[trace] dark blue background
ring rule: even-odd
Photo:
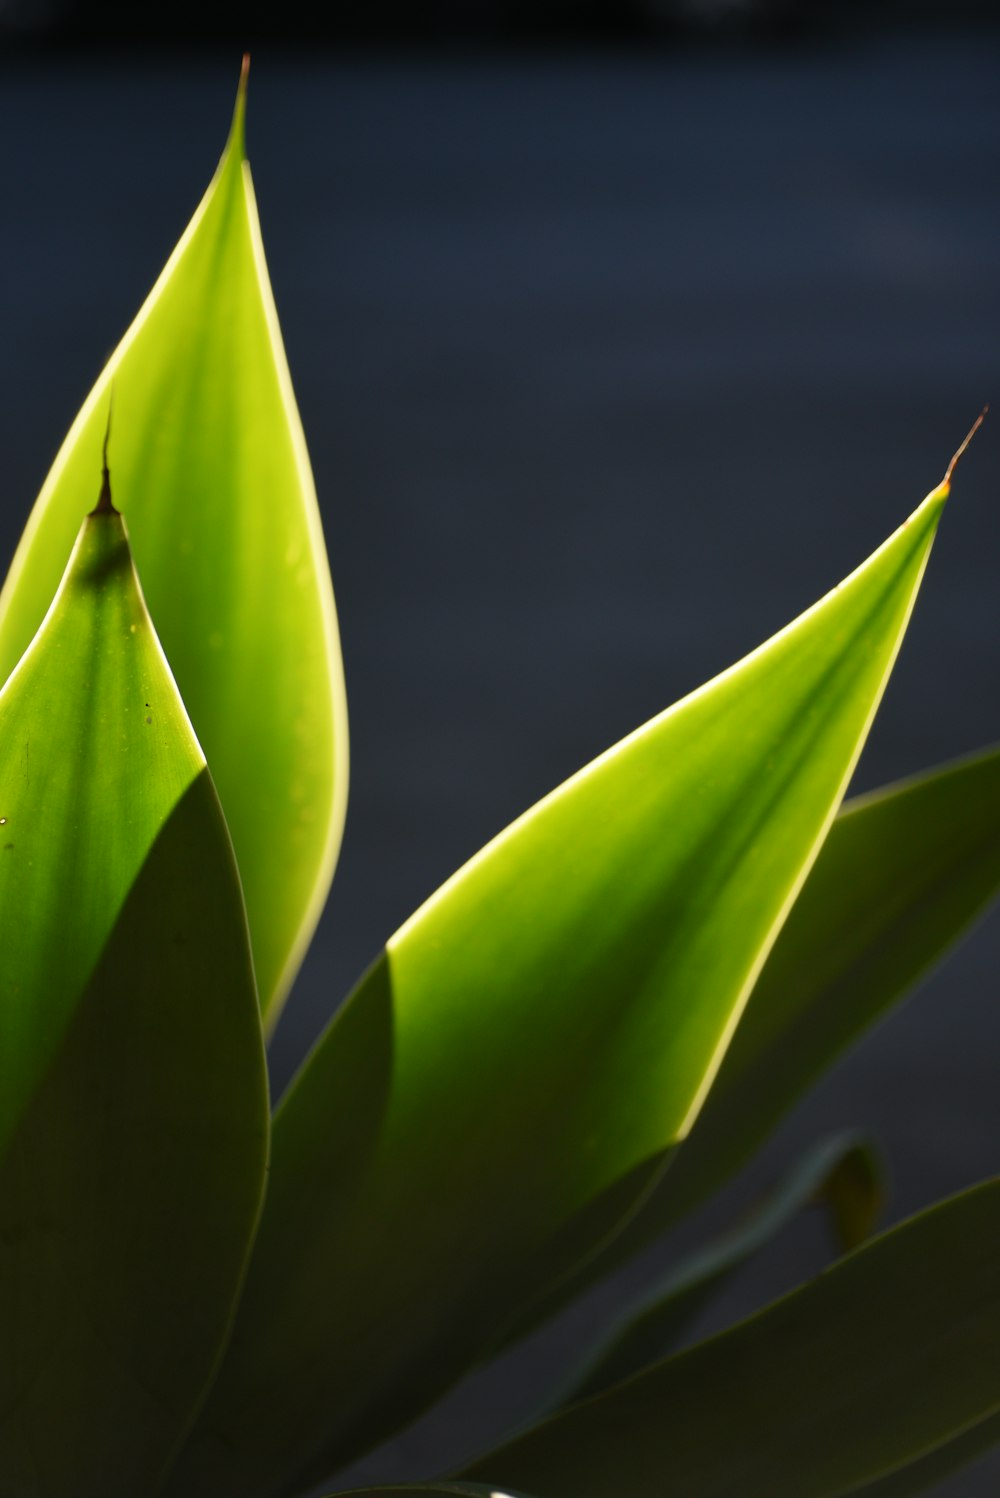
[[[317,478],[339,606],[352,716],[352,796],[345,847],[328,913],[272,1050],[280,1084],[385,936],[455,867],[515,815],[594,754],[760,642],[854,567],[939,479],[951,453],[986,399],[999,403],[1000,77],[994,36],[967,34],[893,32],[782,49],[342,57],[256,52],[251,83],[249,141],[274,287]],[[66,426],[196,205],[225,137],[239,56],[0,58],[0,388],[4,449],[0,552],[7,557]],[[889,1152],[895,1217],[999,1168],[1000,923],[994,915],[951,963],[816,1090],[715,1220],[720,1222],[823,1131],[856,1124],[875,1130]],[[1000,409],[963,462],[914,622],[857,781],[865,788],[1000,738]],[[485,1439],[588,1324],[582,1312],[534,1352],[528,1371],[503,1369],[364,1471],[410,1476]],[[819,1266],[826,1252],[818,1223],[800,1225],[726,1295],[705,1327],[721,1325]],[[997,1456],[940,1489],[956,1498],[997,1492]]]

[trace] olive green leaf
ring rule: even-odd
[[[943,1479],[962,1469],[1000,1444],[1000,1411],[972,1426],[961,1434],[939,1446],[917,1461],[898,1469],[886,1477],[856,1490],[864,1498],[911,1498],[934,1489]]]
[[[506,1490],[500,1491],[492,1486],[475,1483],[460,1483],[445,1482],[426,1485],[408,1485],[358,1489],[339,1494],[337,1498],[404,1498],[408,1495],[430,1494],[432,1498],[530,1498],[525,1494]]]
[[[106,505],[85,521],[64,580],[41,630],[0,695],[0,1023],[0,1417],[0,1492],[30,1498],[73,1492],[127,1498],[150,1491],[198,1408],[225,1341],[262,1199],[269,1112],[263,1047],[246,922],[232,847],[205,763],[146,612],[119,515]]]
[[[241,86],[231,136],[215,178],[151,293],[78,415],[42,489],[0,598],[0,682],[12,671],[46,612],[91,495],[113,383],[115,497],[129,524],[134,553],[153,619],[216,782],[235,847],[248,910],[261,1003],[268,1025],[275,1020],[326,898],[341,834],[346,794],[346,724],[341,663],[331,587],[310,469],[269,286],[249,169],[244,154],[244,92]]]
[[[995,1180],[937,1205],[849,1255],[816,1279],[734,1329],[699,1345],[593,1399],[583,1401],[474,1464],[466,1475],[501,1488],[510,1483],[555,1498],[660,1498],[666,1492],[696,1498],[738,1493],[741,1498],[838,1498],[939,1446],[1000,1409],[1000,1181]]]
[[[840,1135],[817,1144],[742,1221],[642,1288],[617,1314],[578,1367],[558,1387],[550,1389],[541,1414],[601,1392],[667,1356],[718,1291],[805,1208],[821,1205],[827,1209],[834,1240],[841,1253],[855,1248],[871,1233],[884,1202],[884,1180],[881,1165],[870,1144],[855,1135]]]
[[[329,1029],[277,1112],[267,1206],[226,1362],[169,1491],[177,1495],[266,1495],[293,1478],[317,1480],[418,1413],[494,1341],[522,1306],[591,1251],[633,1206],[689,1129],[704,1100],[756,975],[832,819],[894,660],[948,490],[943,484],[855,574],[759,650],[599,758],[490,843],[401,928]]]

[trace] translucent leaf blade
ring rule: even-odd
[[[696,1126],[643,1206],[607,1248],[513,1329],[512,1340],[555,1313],[565,1304],[665,1234],[743,1167],[797,1100],[845,1050],[909,991],[964,933],[1000,890],[1000,750],[993,749],[844,804],[763,970]]]
[[[727,1180],[752,1156],[791,1106],[831,1063],[902,996],[968,927],[1000,889],[1000,751],[993,750],[847,803],[838,819],[764,969],[699,1123],[648,1205],[614,1247],[616,1259],[634,1251],[666,1229]]]
[[[262,1040],[246,922],[232,849],[205,763],[146,614],[119,516],[107,513],[86,520],[67,578],[32,648],[0,694],[0,794],[5,808],[0,849],[0,949],[7,955],[0,990],[0,1098],[0,1491],[41,1498],[56,1492],[98,1492],[114,1498],[150,1491],[198,1408],[225,1341],[261,1204],[267,1148],[268,1106]]]
[[[746,660],[627,739],[526,814],[455,876],[400,930],[325,1036],[277,1113],[267,1207],[227,1361],[170,1492],[263,1495],[292,1478],[318,1479],[416,1414],[485,1351],[523,1306],[586,1256],[635,1204],[694,1120],[765,953],[833,817],[904,630],[946,493],[942,488],[847,582]]]
[[[242,92],[232,134],[217,174],[157,284],[85,403],[41,491],[0,600],[0,681],[13,669],[43,617],[67,559],[81,515],[90,507],[112,388],[114,399],[113,459],[117,502],[129,519],[131,541],[151,612],[212,771],[235,846],[248,908],[262,1008],[270,1024],[276,1017],[327,895],[340,838],[346,801],[347,746],[343,678],[331,585],[308,458],[290,383],[268,279],[249,169],[243,154]]]

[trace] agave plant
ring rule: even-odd
[[[333,877],[346,800],[346,718],[334,606],[313,487],[269,288],[244,143],[245,75],[227,148],[198,211],[75,422],[36,503],[0,600],[0,1013],[0,1300],[3,1334],[0,1494],[276,1498],[302,1495],[405,1426],[461,1379],[661,1237],[736,1175],[807,1086],[951,944],[1000,886],[1000,751],[994,750],[841,805],[911,613],[953,472],[855,572],[769,642],[600,756],[490,842],[397,931],[336,1015],[271,1117],[265,1051]],[[916,1494],[1000,1438],[1000,1182],[984,1183],[872,1239],[881,1184],[869,1145],[848,1134],[812,1146],[750,1219],[643,1288],[521,1431],[465,1469],[392,1491],[541,1498],[824,1498]],[[724,1334],[676,1351],[695,1311],[756,1247],[817,1196],[827,1204],[844,1256],[822,1276]]]

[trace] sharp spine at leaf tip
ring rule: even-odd
[[[110,476],[108,461],[108,449],[111,427],[112,403],[109,398],[108,413],[102,451],[102,482],[98,500],[96,505],[90,513],[91,516],[110,515],[116,516],[120,513],[114,506],[111,493]]]
[[[985,405],[950,461],[940,487],[946,490],[949,489],[954,472],[958,464],[984,420],[989,410],[989,404]]]

